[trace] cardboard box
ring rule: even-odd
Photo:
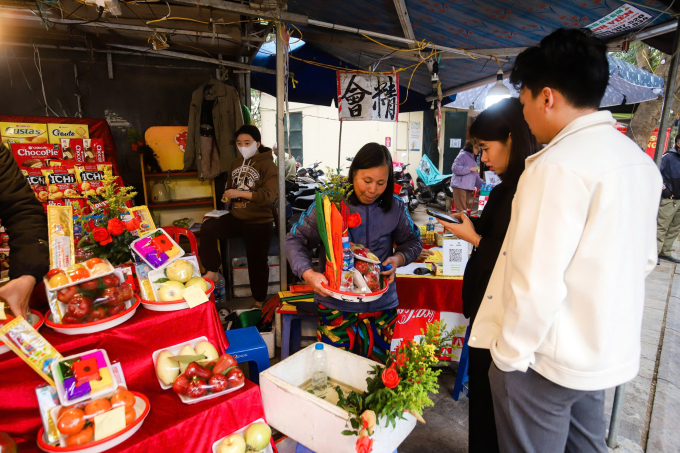
[[[89,129],[88,125],[74,124],[47,124],[47,126],[49,137],[49,143],[60,144],[62,139],[81,139],[89,138]]]
[[[73,161],[78,162],[85,162],[85,156],[82,139],[61,139],[61,148],[63,156],[63,160]]]
[[[32,144],[48,143],[47,124],[31,123],[18,123],[0,122],[0,136],[3,143],[11,144],[14,143],[34,143]]]
[[[54,159],[62,159],[62,153],[59,145],[47,144],[13,143],[11,146],[12,153],[17,164],[22,168],[36,168],[48,166],[46,161]]]
[[[85,152],[85,162],[94,162],[101,163],[106,162],[106,158],[102,139],[83,139],[83,145]]]
[[[294,439],[312,451],[328,453],[343,453],[355,451],[356,436],[345,436],[341,434],[345,428],[349,413],[333,404],[300,388],[311,379],[311,359],[315,343],[260,373],[260,387],[267,424]],[[378,363],[328,345],[323,345],[327,353],[328,377],[360,391],[366,391],[368,372]],[[385,428],[386,419],[379,419],[375,429],[373,448],[374,453],[393,453],[415,427],[417,421],[412,415],[407,413],[404,419],[397,419],[396,427]]]

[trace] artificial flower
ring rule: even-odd
[[[118,218],[113,218],[108,220],[107,229],[110,234],[114,236],[117,236],[125,232],[125,226],[122,221]]]
[[[132,146],[131,147],[134,152],[137,152],[138,150],[138,145],[134,143],[130,145]]]
[[[347,217],[347,224],[348,228],[354,228],[360,225],[362,220],[360,214],[361,213],[352,213],[354,214],[349,214]]]
[[[362,420],[363,424],[362,428],[367,430],[371,433],[373,432],[376,424],[376,415],[374,411],[369,409],[364,411],[361,415]]]
[[[384,369],[381,377],[384,385],[388,388],[393,389],[397,387],[400,381],[399,376],[393,364],[393,365],[388,368]]]
[[[372,453],[373,439],[367,436],[362,436],[364,437],[359,437],[359,438],[356,443],[356,452],[359,453]]]
[[[96,241],[101,245],[105,245],[111,243],[112,239],[108,232],[106,228],[100,227],[95,227],[92,232],[94,240]]]
[[[140,225],[140,221],[139,219],[135,217],[125,223],[125,228],[130,232],[136,231],[139,227]]]

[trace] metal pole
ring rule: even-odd
[[[288,289],[287,280],[287,264],[285,252],[286,219],[285,176],[285,158],[284,125],[285,101],[284,97],[285,85],[285,76],[284,45],[286,45],[280,37],[286,34],[286,26],[280,23],[277,25],[276,46],[276,81],[277,129],[278,169],[279,196],[278,199],[278,227],[280,255],[280,277],[281,291],[285,291]]]
[[[678,58],[678,54],[680,47],[680,28],[676,28],[673,46],[673,53],[669,61],[670,66],[663,100],[663,104],[654,159],[657,166],[660,166],[663,154],[667,136],[667,130],[670,120],[670,111],[674,94],[679,62]],[[680,19],[675,22],[680,23]]]
[[[341,144],[342,134],[343,122],[341,119],[340,121],[339,137],[338,154],[338,164],[337,169],[338,173],[340,172],[341,164]]]
[[[616,387],[611,417],[607,442],[608,447],[613,449],[617,447],[618,442],[619,417],[623,402],[625,391],[625,384],[622,384]]]

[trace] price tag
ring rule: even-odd
[[[182,294],[189,307],[193,308],[206,302],[209,300],[207,296],[198,285],[193,285],[183,290]]]
[[[0,302],[0,320],[5,320],[6,318],[4,306],[5,306],[4,302]]]
[[[94,420],[94,441],[98,441],[112,435],[125,429],[126,424],[125,421],[125,406],[120,406],[116,408],[95,417]]]

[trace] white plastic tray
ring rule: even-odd
[[[190,308],[188,304],[183,300],[168,302],[154,301],[150,301],[142,299],[142,305],[147,309],[153,311],[158,311],[162,312],[183,310]],[[214,284],[210,279],[205,279],[208,284],[208,291],[207,289],[206,294],[209,298],[214,289]]]
[[[154,367],[154,374],[156,371],[157,357],[161,352],[166,350],[170,352],[174,355],[178,355],[184,346],[189,345],[193,348],[201,341],[209,341],[207,337],[203,336],[170,347],[157,350],[152,354],[152,358]],[[224,391],[215,393],[210,393],[198,398],[193,398],[183,395],[178,395],[183,403],[188,404],[195,404],[199,402],[216,398],[235,391],[243,387],[245,383],[237,387],[225,389]],[[166,385],[158,379],[159,384],[163,390],[172,389],[172,385]]]
[[[227,437],[233,434],[238,434],[242,435],[250,425],[257,423],[267,423],[261,418],[236,431],[225,436],[215,442],[212,447],[212,453],[218,453],[218,447],[221,442]],[[273,453],[273,449],[270,440],[270,442],[265,449],[258,451],[264,453]]]
[[[71,400],[67,400],[67,393],[62,381],[58,379],[54,380],[60,402],[62,406],[71,405],[84,401],[92,399],[96,399],[112,392],[118,387],[118,382],[116,376],[112,371],[111,364],[106,351],[102,349],[94,349],[81,353],[72,355],[52,362],[50,365],[52,376],[58,376],[58,364],[62,362],[80,357],[100,351],[101,351],[107,366],[111,380],[112,381],[110,386],[95,393],[90,393],[84,396]]]
[[[48,279],[45,277],[43,278],[46,290],[47,291],[55,292],[68,287],[80,284],[86,282],[105,277],[114,273],[115,269],[108,260],[103,260],[103,263],[108,264],[109,268],[107,272],[76,281],[72,281],[70,277],[66,274],[70,281],[70,283],[53,288],[50,287]],[[88,272],[91,270],[86,268]]]
[[[38,433],[37,444],[40,449],[48,453],[70,453],[74,452],[83,453],[100,453],[110,449],[126,441],[138,431],[141,427],[150,410],[150,401],[143,395],[133,391],[136,401],[134,407],[136,414],[136,418],[134,422],[129,425],[123,430],[111,436],[96,442],[90,442],[81,446],[65,447],[54,446],[47,444],[44,440],[44,428],[41,427]],[[50,414],[56,426],[56,418],[61,406],[57,406],[51,410]],[[62,441],[65,436],[60,436]]]
[[[163,284],[155,284],[154,281],[160,278],[167,278],[165,272],[168,266],[165,267],[149,271],[148,276],[152,289],[155,300],[158,301],[159,299],[158,291]],[[187,255],[175,260],[183,259],[191,264],[193,268],[192,277],[201,277],[200,270],[197,258],[193,255]]]

